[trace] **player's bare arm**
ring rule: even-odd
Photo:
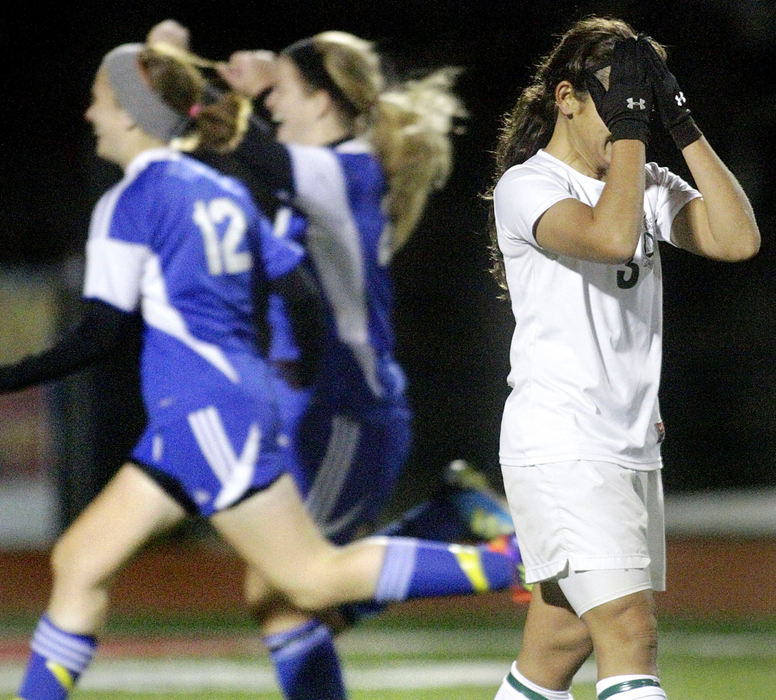
[[[691,200],[675,218],[671,234],[672,239],[678,246],[696,254],[716,260],[732,262],[749,259],[759,251],[761,237],[750,202],[735,177],[719,158],[705,138],[702,137],[684,148],[682,152],[692,175],[703,198]]]

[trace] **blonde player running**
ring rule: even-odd
[[[503,414],[500,450],[503,477],[529,582],[535,582],[519,656],[496,694],[496,700],[533,699],[569,700],[572,677],[592,651],[596,653],[599,700],[663,699],[656,660],[657,634],[652,591],[664,589],[664,539],[660,444],[665,434],[657,402],[661,357],[661,272],[659,241],[717,260],[738,262],[757,254],[761,238],[747,197],[695,125],[681,90],[664,64],[664,49],[620,20],[592,17],[574,24],[540,65],[535,78],[506,119],[497,152],[498,166],[493,194],[495,271],[510,297],[516,325],[510,352],[509,396]],[[698,189],[664,168],[644,161],[653,103],[682,154]]]

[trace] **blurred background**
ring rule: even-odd
[[[758,258],[738,265],[719,265],[664,247],[665,344],[662,406],[666,427],[664,483],[669,497],[704,515],[702,527],[725,509],[729,527],[752,531],[776,531],[776,367],[776,278],[774,266],[776,123],[776,6],[768,0],[684,0],[680,2],[608,2],[449,0],[221,2],[68,3],[45,13],[32,3],[2,10],[0,33],[4,55],[0,173],[0,363],[49,346],[74,321],[82,276],[82,254],[92,205],[118,174],[94,157],[92,134],[82,115],[89,102],[91,81],[102,56],[119,43],[141,41],[155,23],[171,16],[190,28],[194,52],[213,59],[226,59],[233,50],[249,48],[279,50],[292,41],[327,29],[342,29],[375,41],[402,76],[448,64],[464,67],[458,88],[471,114],[465,133],[456,138],[456,166],[448,187],[434,198],[415,236],[396,259],[398,354],[407,372],[415,416],[415,445],[393,510],[419,500],[433,487],[444,464],[457,457],[472,460],[500,488],[497,452],[501,408],[506,395],[511,313],[488,274],[486,206],[479,196],[490,184],[493,150],[501,118],[530,78],[536,61],[572,21],[589,13],[617,15],[668,46],[669,61],[705,134],[749,194],[764,238]],[[0,548],[45,543],[85,505],[125,457],[144,421],[134,376],[137,342],[130,336],[122,355],[68,380],[0,398]],[[648,157],[689,178],[674,144],[656,133]]]

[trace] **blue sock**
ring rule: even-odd
[[[379,577],[374,599],[379,602],[399,601],[415,598],[470,594],[505,589],[515,583],[516,569],[512,558],[507,554],[491,551],[484,547],[465,546],[405,538],[388,538],[385,559]]]
[[[275,666],[276,674],[286,700],[345,700],[347,696],[342,678],[339,658],[329,629],[323,623],[311,621],[299,627],[288,631],[267,636],[263,639]]]
[[[433,498],[413,507],[383,527],[374,534],[396,537],[405,537],[454,542],[464,539],[469,535],[468,529],[463,526],[454,508],[447,502],[440,498]],[[363,619],[376,616],[386,609],[387,603],[372,601],[342,604],[338,609],[346,625],[352,627]]]
[[[18,692],[18,698],[25,700],[65,700],[74,687],[76,682],[93,657],[96,647],[95,637],[68,633],[54,625],[45,614],[40,620],[32,638],[31,646],[32,650],[21,686]]]
[[[513,537],[502,536],[484,545],[466,546],[406,538],[391,537],[389,547],[393,551],[386,556],[378,589],[380,598],[359,603],[347,603],[337,608],[346,626],[351,627],[365,618],[377,616],[393,601],[428,597],[499,591],[515,584],[523,565]],[[419,557],[412,556],[417,552],[411,544],[394,545],[394,540],[403,540],[407,543],[419,543]],[[400,592],[404,587],[403,581],[410,581],[410,587],[405,597]],[[414,569],[422,567],[422,571],[418,574]]]

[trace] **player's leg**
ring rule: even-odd
[[[472,547],[401,538],[368,538],[343,547],[334,546],[323,537],[306,510],[291,477],[285,474],[268,488],[227,510],[216,513],[211,519],[212,524],[249,564],[261,571],[270,586],[284,594],[293,605],[303,610],[321,610],[346,602],[375,599],[379,602],[390,602],[414,598],[470,594],[508,586],[514,579],[514,568],[508,556]]]
[[[377,402],[366,415],[338,412],[321,403],[314,405],[302,428],[301,437],[310,458],[305,462],[316,470],[305,502],[314,519],[327,537],[336,544],[345,544],[364,531],[370,532],[385,505],[392,496],[410,450],[411,438],[411,413],[403,400]],[[346,605],[340,609],[341,619],[354,625],[362,616],[378,614],[385,607],[376,601]],[[437,582],[439,595],[448,595],[448,581],[455,587],[455,578],[450,581],[446,577]],[[494,587],[505,579],[488,572],[488,577]],[[497,552],[513,559],[514,549],[502,548]],[[489,558],[490,546],[484,546],[485,561],[497,561]],[[408,576],[396,563],[396,577]],[[428,536],[414,539],[433,539]],[[409,565],[411,558],[404,562]]]
[[[262,640],[274,665],[276,677],[284,698],[291,700],[341,700],[347,697],[342,675],[340,662],[332,633],[326,623],[310,614],[291,607],[283,597],[269,587],[256,567],[248,566],[246,571],[245,594],[247,604],[262,633]]]
[[[598,671],[597,694],[614,699],[665,699],[666,695],[660,685],[657,662],[657,626],[652,591],[647,588],[612,600],[595,607],[583,614],[582,619],[590,631],[594,645]],[[618,573],[630,576],[632,571]]]
[[[377,402],[370,411],[357,415],[339,410],[323,397],[313,402],[300,423],[296,435],[298,464],[292,469],[292,474],[302,474],[296,480],[305,497],[306,506],[316,523],[329,540],[340,545],[352,541],[356,536],[371,533],[380,512],[393,493],[410,448],[411,432],[411,414],[403,400]],[[354,624],[364,616],[373,616],[384,610],[387,604],[372,601],[348,604],[327,612],[325,619],[329,627],[336,633]]]
[[[309,614],[292,608],[267,585],[261,573],[253,566],[246,568],[245,595],[248,607],[262,634],[262,639],[273,663],[279,687],[287,700],[344,700],[347,696],[342,676],[341,665],[331,630],[325,623]],[[312,435],[300,438],[300,427],[308,414],[314,397],[311,389],[298,389],[279,375],[274,378],[274,391],[281,419],[281,432],[287,439],[288,469],[301,493],[308,493],[316,472],[309,464],[310,451],[325,453],[324,447],[316,448]],[[309,458],[307,464],[303,460],[303,454]]]
[[[336,544],[349,543],[361,528],[369,531],[383,503],[390,497],[409,448],[410,432],[410,414],[402,403],[386,403],[383,411],[375,409],[368,418],[337,411],[325,397],[318,397],[301,412],[292,410],[299,402],[283,400],[280,412],[286,416],[287,432],[292,435],[291,472],[300,491],[304,494],[306,508],[328,539]],[[256,569],[249,566],[246,587],[250,607],[264,635],[284,696],[290,700],[338,699],[346,696],[330,623],[339,631],[345,626],[343,614],[331,610],[326,617],[327,625],[320,619],[291,610],[281,601],[266,604],[271,592]],[[385,608],[385,603],[372,603],[368,607],[371,614]],[[352,609],[362,612],[367,606],[353,604]],[[287,397],[288,389],[280,386],[280,396]]]
[[[521,572],[520,580],[514,585],[512,598],[517,603],[524,604],[530,600],[530,587],[523,579],[519,550],[514,535],[514,528],[506,499],[492,488],[483,473],[477,470],[466,460],[458,459],[449,463],[442,472],[440,484],[425,501],[410,508],[393,521],[380,528],[378,534],[448,541],[481,542],[492,548],[507,551],[514,557]],[[373,612],[359,605],[347,611],[354,620]]]
[[[108,586],[113,576],[151,536],[174,525],[184,517],[184,510],[153,481],[133,464],[125,464],[100,493],[84,510],[59,539],[54,547],[51,558],[53,577],[52,590],[47,610],[38,625],[31,643],[32,652],[17,696],[26,700],[58,700],[66,697],[91,659],[96,647],[96,634],[105,618],[108,602]]]
[[[544,698],[551,700],[571,700],[570,687],[575,673],[591,653],[592,646],[588,630],[570,606],[555,582],[546,581],[534,586],[523,631],[523,639],[517,660],[505,677],[496,696],[496,700],[508,700]]]
[[[344,700],[347,696],[338,655],[332,634],[324,623],[312,617],[305,617],[299,612],[289,608],[286,613],[275,615],[275,622],[280,623],[284,629],[274,634],[263,634],[263,641],[275,666],[276,675],[284,697],[290,700]]]
[[[249,565],[246,570],[245,593],[247,605],[262,634],[262,641],[268,652],[275,669],[275,675],[284,698],[288,700],[344,700],[347,696],[341,669],[341,663],[335,644],[335,634],[332,630],[328,619],[320,615],[302,611],[290,605],[283,596],[272,590],[266,583],[261,573],[254,567]]]
[[[590,631],[594,646],[598,670],[597,694],[611,699],[656,700],[665,698],[666,694],[660,685],[657,662],[657,647],[658,635],[653,590],[665,590],[665,555],[662,482],[660,471],[638,472],[620,470],[616,477],[609,476],[609,482],[620,488],[615,509],[617,520],[642,523],[641,532],[644,548],[648,552],[649,566],[642,568],[580,571],[558,581],[567,597]],[[621,509],[630,500],[634,510],[641,504],[641,518],[628,517]],[[620,542],[636,542],[636,536],[625,527],[620,534]]]
[[[501,469],[529,579],[541,580],[541,598],[529,607],[530,620],[517,663],[517,672],[538,686],[562,693],[575,672],[574,655],[582,650],[581,624],[585,628],[599,664],[599,684],[613,697],[664,697],[656,679],[655,650],[656,631],[651,589],[664,589],[664,537],[662,490],[659,471],[643,472],[622,468],[612,463],[576,462]],[[519,697],[513,685],[502,686],[500,698]],[[543,603],[553,603],[555,619],[563,624],[553,626],[549,607]],[[563,655],[568,643],[567,633],[571,633],[571,655]]]
[[[646,589],[624,595],[589,609],[579,618],[556,582],[546,581],[535,587],[524,629],[522,646],[516,662],[505,678],[495,700],[537,699],[566,700],[571,697],[569,689],[575,673],[594,648],[600,677],[595,690],[609,698],[664,700],[666,696],[659,683],[656,661],[656,629],[651,591]],[[574,592],[575,606],[583,608],[587,601],[600,598],[607,585],[619,580],[622,591],[649,584],[648,577],[640,577],[637,571],[624,571],[613,577],[609,571],[589,571],[563,578],[564,590]]]
[[[305,506],[327,537],[337,545],[350,541],[360,529],[368,527],[376,518],[383,504],[391,495],[408,450],[410,437],[409,414],[402,404],[384,406],[385,410],[363,419],[339,413],[324,401],[318,401],[309,409],[297,438],[303,459],[292,469],[297,485],[306,490]],[[338,660],[329,628],[317,620],[291,612],[276,604],[266,605],[267,587],[257,569],[249,567],[248,581],[249,601],[255,616],[265,634],[284,694],[288,699],[319,697],[330,699],[345,697]],[[485,577],[496,585],[512,579],[512,570],[503,558],[485,558]],[[377,612],[385,606],[384,601],[369,605],[370,612]],[[403,557],[401,566],[410,567],[413,563],[412,557]],[[403,579],[411,572],[399,570],[393,575]],[[325,681],[330,687],[324,694],[320,688]],[[309,695],[316,686],[321,694]],[[450,585],[446,576],[444,586]],[[453,581],[456,588],[461,583]]]

